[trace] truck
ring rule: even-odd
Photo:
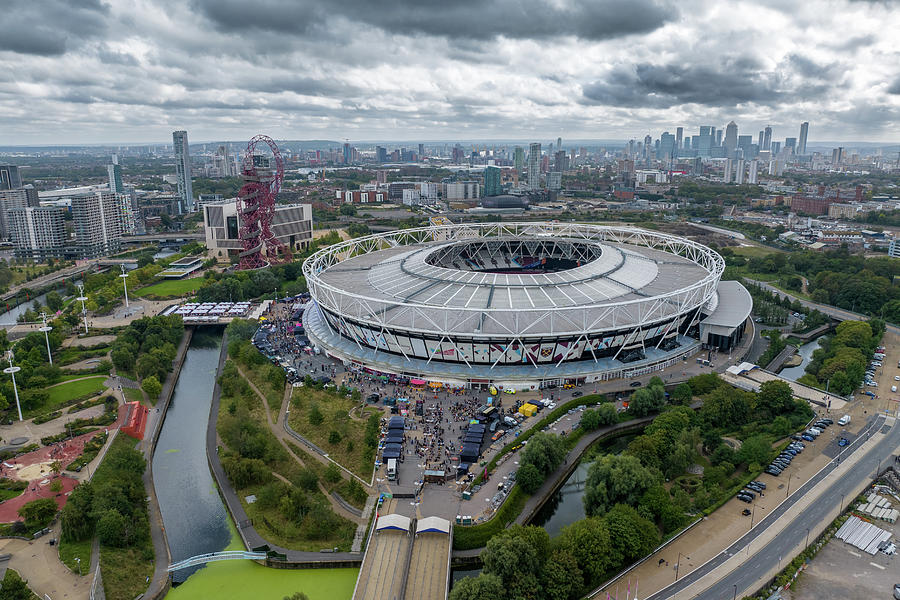
[[[397,458],[389,458],[387,461],[387,478],[392,481],[396,481],[397,477]]]

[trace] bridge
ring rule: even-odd
[[[121,241],[126,244],[135,243],[153,242],[160,243],[165,242],[200,241],[205,239],[205,234],[202,232],[163,232],[161,233],[145,234],[122,236]]]
[[[223,552],[208,553],[195,556],[186,559],[172,564],[167,569],[168,572],[173,572],[182,569],[212,562],[227,560],[265,560],[267,555],[263,552],[235,551],[221,551]]]

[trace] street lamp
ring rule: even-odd
[[[16,404],[18,413],[19,421],[23,421],[23,417],[22,415],[15,377],[15,373],[21,370],[21,368],[12,364],[13,356],[11,348],[8,352],[9,367],[4,369],[4,373],[11,375],[13,385]]]
[[[842,511],[844,499],[845,498],[844,494],[841,494],[841,501],[839,511],[839,515]]]
[[[754,521],[755,515],[755,508],[758,506],[754,504],[753,509],[751,516],[751,522],[750,529],[752,529]],[[765,510],[765,507],[761,507],[760,506],[761,510]]]
[[[810,531],[808,527],[806,530],[806,540],[805,549],[808,548],[808,540]]]
[[[119,277],[123,280],[124,293],[125,301],[126,308],[130,307],[127,294],[127,280],[128,274],[126,273],[125,264],[120,265],[122,273]]]
[[[734,589],[733,600],[736,600],[737,585],[735,583],[734,585]]]
[[[680,565],[680,559],[682,555],[679,551],[678,556],[678,561],[676,562],[675,569],[675,581],[677,582],[678,577],[678,573]],[[688,560],[690,560],[690,556],[684,555]]]
[[[47,325],[46,314],[42,311],[41,315],[43,326],[38,330],[45,333],[45,339],[47,347],[48,357],[49,363],[51,367],[53,365],[52,360],[52,356],[50,348],[49,339],[49,332],[52,331],[53,327]]]
[[[82,313],[84,322],[85,334],[89,333],[88,332],[88,325],[86,317],[86,313],[85,302],[88,298],[84,294],[84,286],[78,283],[79,295],[76,299],[81,301],[82,307]]]
[[[75,557],[74,559],[78,566],[78,571],[80,577],[81,575],[81,569],[80,565],[81,561],[80,557]]]

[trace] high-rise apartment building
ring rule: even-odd
[[[532,189],[540,189],[541,147],[541,143],[531,143],[528,157],[527,176],[528,187]]]
[[[735,122],[731,120],[728,124],[725,129],[724,144],[726,158],[733,158],[736,149],[738,144],[738,128]]]
[[[838,165],[842,163],[843,157],[843,147],[840,147],[833,149],[832,156],[832,165]]]
[[[65,210],[57,207],[30,207],[11,209],[7,215],[12,240],[15,247],[15,253],[16,257],[32,259],[37,262],[44,262],[50,258],[58,259],[64,257],[66,249]]]
[[[194,212],[194,206],[192,188],[192,174],[187,131],[173,131],[173,143],[175,158],[177,188],[180,204],[180,212]]]
[[[514,167],[518,174],[521,176],[524,172],[525,163],[524,150],[521,146],[516,146],[514,150]]]
[[[502,194],[501,177],[501,168],[494,166],[486,166],[484,173],[484,196],[496,196]]]
[[[785,138],[784,146],[784,150],[789,154],[796,154],[797,148],[797,138],[791,137]]]
[[[107,165],[109,188],[110,193],[124,193],[124,186],[123,184],[121,167],[118,163],[118,159],[117,155],[113,155],[111,164]]]
[[[764,136],[762,145],[760,149],[764,151],[771,150],[772,130],[771,126],[767,125],[764,130]]]
[[[675,146],[676,150],[682,149],[683,145],[683,135],[684,127],[677,127],[675,137]]]
[[[5,189],[0,189],[0,238],[7,239],[11,238],[11,233],[8,218],[9,211],[21,208],[39,206],[39,200],[37,192],[32,185],[7,190]]]
[[[800,130],[799,140],[797,150],[797,154],[802,155],[806,155],[809,123],[804,121],[801,125]]]
[[[755,160],[750,161],[749,167],[748,178],[748,184],[754,185],[758,183],[758,160],[754,159]]]
[[[118,252],[120,249],[123,224],[120,201],[116,194],[105,192],[73,196],[71,200],[71,207],[76,239],[76,245],[79,258],[93,258],[105,256]]]
[[[343,164],[350,164],[352,161],[352,154],[351,147],[349,143],[344,143],[343,148]]]
[[[19,188],[23,187],[18,165],[0,165],[0,190],[5,190]]]
[[[561,189],[561,172],[555,171],[548,173],[547,177],[548,189],[552,191],[557,191]]]
[[[737,163],[734,182],[738,185],[742,185],[744,183],[745,161],[742,159],[738,159]]]
[[[731,183],[733,178],[734,162],[732,158],[726,158],[725,165],[723,175],[723,183]]]
[[[568,170],[569,166],[569,159],[567,154],[565,150],[558,150],[555,154],[553,171],[562,173]]]

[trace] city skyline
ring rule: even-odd
[[[15,0],[5,13],[9,33],[0,40],[0,130],[6,144],[146,143],[163,139],[173,130],[188,129],[194,139],[245,139],[260,129],[279,139],[423,140],[490,139],[625,139],[682,125],[738,123],[743,130],[756,132],[768,125],[796,136],[799,122],[815,123],[814,140],[895,142],[900,124],[900,60],[890,32],[900,27],[900,14],[889,3],[840,1],[804,4],[692,1],[612,0],[582,5],[497,1],[482,5],[421,6],[398,2],[381,8],[346,0],[327,5],[271,0],[259,7],[233,1],[178,3],[169,0],[68,3],[58,0],[39,4]]]

